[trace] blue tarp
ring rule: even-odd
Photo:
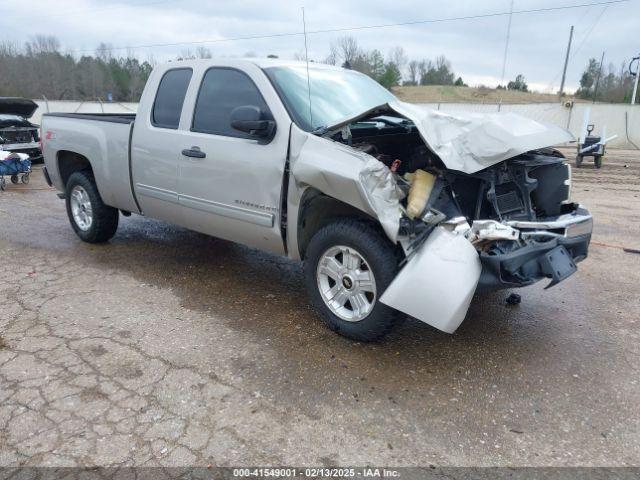
[[[20,158],[8,158],[4,160],[0,160],[0,175],[12,175],[30,172],[31,163],[32,162],[28,159],[21,160]]]

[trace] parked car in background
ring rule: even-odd
[[[29,99],[13,97],[0,97],[0,150],[28,155],[31,162],[41,162],[43,158],[40,145],[39,126],[28,121],[38,107],[35,102]]]
[[[169,63],[153,70],[144,91],[137,114],[44,114],[42,127],[46,179],[63,193],[71,226],[83,241],[103,242],[115,235],[120,214],[136,213],[178,224],[189,229],[304,261],[306,285],[313,305],[330,328],[350,338],[370,341],[387,333],[404,313],[446,332],[453,333],[464,318],[475,291],[526,286],[547,277],[552,286],[576,272],[576,262],[586,259],[593,219],[586,209],[570,200],[571,170],[565,158],[550,146],[574,140],[568,131],[513,114],[453,115],[398,101],[392,94],[366,75],[336,67],[279,61],[210,59]]]

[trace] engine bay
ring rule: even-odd
[[[415,125],[405,118],[382,116],[361,119],[327,135],[331,139],[349,146],[374,158],[389,168],[404,196],[400,202],[402,211],[400,220],[399,237],[408,259],[439,225],[461,230],[477,251],[484,266],[480,284],[490,288],[502,288],[527,285],[545,277],[552,278],[551,286],[575,271],[574,263],[586,257],[585,241],[568,242],[565,227],[538,229],[539,224],[575,214],[579,207],[570,201],[571,170],[563,155],[552,148],[538,149],[521,154],[473,173],[466,173],[446,168],[440,158],[428,148]],[[569,262],[553,263],[543,255],[553,251],[556,258],[560,249]]]
[[[409,194],[411,174],[421,170],[433,175],[442,182],[441,188],[445,188],[445,195],[458,209],[458,215],[463,215],[471,224],[474,220],[491,219],[499,221],[518,220],[532,221],[557,216],[571,211],[573,207],[570,203],[570,168],[561,153],[551,148],[526,153],[473,174],[468,174],[447,169],[434,153],[426,147],[416,128],[408,120],[386,117],[379,117],[353,124],[347,130],[336,134],[333,138],[375,158],[387,166],[397,177],[400,186]]]

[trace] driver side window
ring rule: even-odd
[[[232,128],[230,123],[231,111],[240,106],[252,105],[259,107],[264,113],[266,119],[273,119],[259,90],[250,78],[244,73],[236,69],[219,67],[209,69],[205,74],[200,87],[195,107],[191,131],[232,137],[251,138],[248,134],[239,131]]]

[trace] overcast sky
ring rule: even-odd
[[[65,49],[77,54],[92,54],[101,41],[117,47],[136,46],[132,52],[141,59],[152,57],[160,63],[204,45],[216,56],[241,56],[250,53],[260,56],[275,54],[287,59],[305,50],[303,35],[145,48],[141,45],[207,41],[250,36],[302,32],[301,6],[305,7],[308,31],[345,28],[508,12],[511,0],[421,0],[392,1],[388,0],[323,0],[294,2],[281,0],[258,1],[156,0],[1,0],[0,39],[22,43],[37,33],[57,36]],[[612,62],[618,67],[640,51],[640,0],[606,6],[594,6],[549,12],[513,14],[505,77],[507,81],[522,72],[531,87],[541,91],[558,90],[570,26],[575,25],[573,52],[568,71],[567,84],[569,90],[575,89],[588,58],[599,57],[605,51],[605,64]],[[441,54],[451,60],[455,73],[471,84],[495,85],[500,81],[508,20],[506,15],[493,17],[358,30],[347,32],[309,34],[308,41],[310,59],[326,58],[331,42],[344,35],[351,35],[366,49],[376,48],[385,53],[393,46],[401,45],[411,59],[432,58]],[[514,0],[514,11],[598,2],[599,0]],[[126,55],[127,50],[114,51],[114,55]]]

